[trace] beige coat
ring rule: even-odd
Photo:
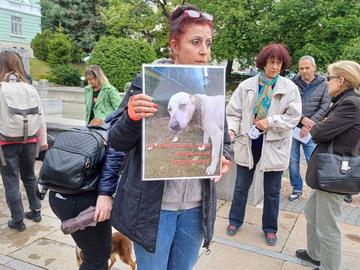
[[[283,171],[288,167],[289,163],[292,138],[292,130],[299,122],[301,115],[301,98],[297,86],[290,80],[280,76],[273,90],[273,95],[267,118],[269,125],[269,129],[265,132],[260,162],[260,170],[265,171]],[[247,136],[247,132],[253,124],[254,119],[253,108],[256,101],[259,89],[259,74],[242,82],[237,88],[233,94],[226,109],[226,113],[229,129],[234,131],[238,136],[234,144],[235,161],[237,164],[253,169],[254,163],[251,148],[252,140]]]

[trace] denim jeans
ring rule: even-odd
[[[311,138],[307,144],[303,143],[293,138],[292,140],[292,144],[290,158],[289,171],[290,177],[290,181],[293,188],[293,191],[298,192],[302,192],[303,186],[303,182],[300,173],[300,146],[302,145],[303,147],[305,158],[307,162],[308,163],[314,150],[316,146],[316,145]]]
[[[7,165],[5,166],[0,165],[1,176],[2,178],[5,191],[6,202],[10,210],[12,219],[16,222],[21,222],[24,218],[24,211],[19,184],[19,175],[23,183],[29,203],[29,208],[32,210],[41,209],[41,204],[40,200],[36,195],[36,190],[37,182],[34,171],[35,158],[36,154],[36,143],[29,143],[27,144],[15,144],[3,145],[2,148]]]
[[[135,251],[138,270],[147,270],[151,269],[162,270],[191,270],[196,263],[198,255],[203,240],[202,217],[202,207],[192,208],[193,209],[174,211],[168,211],[162,210],[160,214],[160,219],[157,237],[155,253],[148,252],[140,245],[134,242],[134,249]]]
[[[72,234],[71,235],[76,244],[80,247],[84,254],[84,260],[79,269],[82,270],[108,270],[108,260],[110,257],[112,246],[111,241],[111,228],[110,219],[102,222],[98,222],[95,227],[88,227],[83,230],[79,230]],[[79,194],[69,195],[61,194],[51,191],[49,194],[49,203],[51,208],[57,217],[62,221],[75,217],[82,211],[90,206],[96,206],[97,192],[86,192]]]
[[[254,168],[250,170],[248,167],[237,165],[237,174],[232,203],[229,215],[229,222],[237,227],[241,227],[244,221],[245,212],[249,189],[252,183],[256,165],[261,157],[261,148],[252,147],[252,152],[254,159]],[[280,198],[280,194],[282,171],[271,171],[269,172],[264,172],[264,179],[263,183],[264,189],[264,205],[262,219],[262,229],[264,233],[277,232],[278,228],[278,217]]]

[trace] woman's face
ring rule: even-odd
[[[184,64],[205,65],[207,64],[211,54],[212,36],[212,31],[209,25],[191,24],[185,27],[185,32],[177,40],[173,39],[169,42],[173,53],[174,59],[175,64]]]
[[[95,90],[95,91],[100,89],[100,86],[97,81],[95,77],[88,76],[86,79],[87,79],[88,85],[90,85],[93,90]]]
[[[334,97],[341,93],[342,89],[341,87],[342,83],[342,78],[337,76],[333,74],[329,71],[328,73],[327,80],[328,92],[330,96]]]
[[[274,58],[268,58],[266,64],[264,68],[264,73],[267,77],[272,79],[273,78],[280,74],[281,69],[282,65],[282,61],[278,59]]]

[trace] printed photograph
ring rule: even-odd
[[[198,179],[220,176],[221,161],[223,144],[225,105],[225,68],[220,66],[162,65],[143,65],[143,88],[144,94],[151,96],[154,102],[159,105],[158,112],[152,117],[143,121],[143,176],[143,180]]]

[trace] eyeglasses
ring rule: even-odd
[[[174,28],[177,28],[181,23],[184,18],[188,17],[196,19],[198,19],[202,17],[206,20],[213,21],[213,16],[207,13],[194,10],[185,10],[182,15],[178,18],[176,23],[174,26]]]
[[[340,78],[336,76],[329,76],[329,74],[326,78],[326,79],[328,82],[332,79],[336,78]]]

